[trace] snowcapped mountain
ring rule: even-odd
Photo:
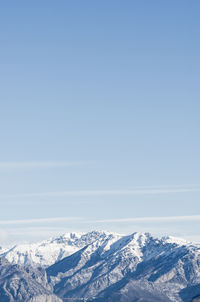
[[[12,263],[20,264],[24,266],[9,265],[20,268],[23,272],[29,269],[36,272],[38,286],[36,292],[49,297],[54,293],[53,299],[58,299],[58,297],[63,301],[72,301],[79,302],[84,299],[88,302],[134,302],[138,301],[145,302],[187,302],[198,301],[200,294],[200,245],[189,243],[184,240],[171,237],[155,238],[149,234],[136,233],[126,236],[108,232],[98,231],[87,233],[76,233],[66,234],[60,237],[35,244],[15,246],[0,255],[5,262],[7,258]],[[29,273],[28,277],[31,281],[33,273]],[[32,289],[32,283],[34,280],[29,282]],[[45,267],[47,276],[43,272]],[[40,285],[44,290],[42,293]],[[17,300],[6,300],[9,301],[19,301]]]
[[[88,233],[67,233],[59,237],[43,241],[38,243],[17,245],[9,249],[0,251],[0,257],[6,258],[9,262],[13,264],[26,265],[30,265],[36,267],[42,267],[49,266],[62,259],[74,253],[82,248],[87,245],[92,243],[94,241],[100,240],[101,237],[105,236],[106,232],[93,231]],[[118,239],[120,235],[115,234],[116,240]]]
[[[190,301],[194,295],[191,286],[200,284],[200,250],[199,246],[192,245],[184,241],[177,241],[173,238],[154,238],[149,234],[135,233],[129,236],[123,236],[118,240],[113,242],[112,236],[106,236],[101,242],[97,241],[92,243],[70,256],[51,266],[47,270],[47,274],[50,282],[54,288],[54,293],[62,298],[83,298],[94,301],[177,301]],[[185,299],[184,288],[189,296]],[[195,290],[200,294],[200,287]],[[132,299],[134,295],[138,298],[136,300]]]

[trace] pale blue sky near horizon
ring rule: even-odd
[[[200,38],[199,1],[105,1],[28,1],[13,1],[0,2],[0,84],[0,206],[0,243],[35,239],[67,230],[89,230],[98,228],[126,232],[149,231],[155,234],[170,234],[199,240],[200,208],[200,142],[199,138],[200,120]],[[146,220],[138,221],[133,219],[152,217],[151,221]],[[155,217],[168,217],[163,222]],[[169,217],[179,217],[176,221]]]

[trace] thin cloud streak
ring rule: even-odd
[[[30,224],[46,223],[61,222],[67,222],[80,221],[84,219],[81,217],[52,217],[50,218],[46,218],[30,219],[12,220],[2,220],[0,221],[0,225],[13,225]]]
[[[0,169],[17,169],[42,168],[47,168],[62,167],[66,167],[79,166],[84,165],[89,163],[90,162],[68,161],[30,161],[28,162],[0,162]]]
[[[156,187],[148,188],[138,188],[126,190],[123,189],[119,190],[74,190],[55,192],[47,192],[33,193],[11,194],[0,195],[0,199],[9,199],[24,198],[45,197],[88,197],[92,196],[96,197],[100,196],[124,196],[145,195],[153,195],[166,194],[181,193],[194,192],[198,192],[200,191],[200,187],[184,186],[186,187],[173,187],[169,188],[165,187],[155,188]]]
[[[91,221],[94,223],[129,223],[134,222],[132,223],[143,222],[179,222],[196,221],[200,221],[200,215],[192,215],[188,216],[165,216],[145,217],[127,218],[109,219],[103,219]]]
[[[14,225],[35,224],[44,223],[61,222],[71,222],[69,223],[76,222],[86,224],[97,224],[102,223],[100,224],[115,223],[132,223],[149,222],[153,222],[151,223],[158,222],[189,222],[200,221],[200,215],[191,215],[189,216],[164,216],[146,217],[126,218],[108,219],[104,219],[90,220],[83,217],[56,217],[44,218],[32,219],[10,220],[2,220],[0,221],[0,225]]]

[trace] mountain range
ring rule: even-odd
[[[37,243],[18,245],[8,249],[2,248],[0,252],[0,302],[7,302],[41,302],[79,301],[96,302],[200,302],[200,244],[191,243],[181,239],[170,237],[157,238],[148,233],[134,233],[130,235],[123,235],[102,231],[93,231],[88,233],[67,233],[59,237]]]

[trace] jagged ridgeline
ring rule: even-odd
[[[110,302],[196,302],[200,301],[200,245],[191,243],[171,237],[155,238],[148,234],[134,233],[128,236],[124,236],[119,234],[100,231],[96,231],[88,233],[72,233],[38,243],[15,246],[10,249],[0,249],[0,302],[15,302],[56,302],[65,301]]]

